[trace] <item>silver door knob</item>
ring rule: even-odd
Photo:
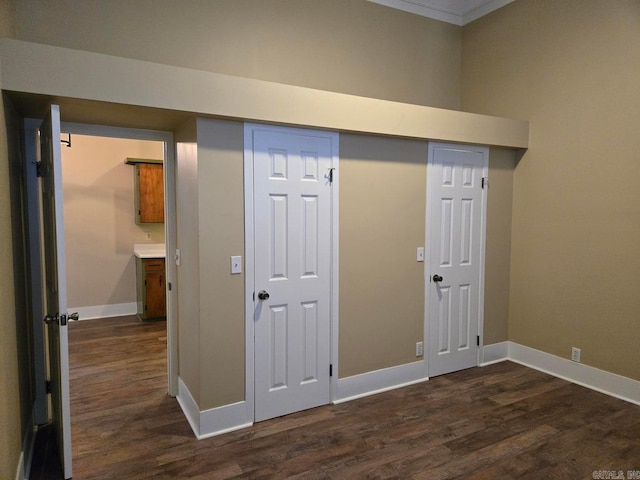
[[[270,295],[269,294],[267,291],[263,290],[261,290],[258,294],[258,298],[261,300],[268,300]]]

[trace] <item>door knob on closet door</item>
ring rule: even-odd
[[[437,283],[442,281],[443,279],[443,277],[437,274],[436,273],[433,277],[433,281]]]
[[[261,300],[268,300],[270,295],[269,294],[267,291],[263,290],[261,290],[258,294],[258,298]]]

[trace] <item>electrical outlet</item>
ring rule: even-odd
[[[149,240],[151,239],[151,234],[150,232],[146,232],[146,239]]]
[[[416,345],[416,357],[424,356],[423,355],[423,342],[417,342]]]
[[[571,358],[572,361],[580,363],[581,361],[581,349],[576,347],[572,347]]]

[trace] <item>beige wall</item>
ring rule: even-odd
[[[16,334],[16,292],[14,282],[14,263],[12,233],[9,164],[7,133],[4,112],[4,101],[0,95],[0,261],[0,306],[4,312],[0,321],[1,334],[0,339],[0,389],[3,393],[3,400],[0,404],[0,429],[3,439],[0,443],[0,478],[14,479],[20,458],[22,433],[21,416],[20,389],[18,359],[18,344]]]
[[[230,256],[234,255],[244,256],[244,218],[243,127],[241,123],[215,120],[198,119],[185,125],[176,133],[177,151],[178,247],[181,252],[181,264],[178,268],[178,311],[180,366],[179,375],[202,410],[242,401],[245,397],[245,354],[244,275],[229,275]]]
[[[339,376],[344,377],[416,361],[415,343],[423,340],[424,312],[424,263],[416,262],[416,248],[425,245],[426,174],[427,142],[342,134],[340,138],[340,184],[339,203],[340,207],[339,352]]]
[[[515,2],[463,28],[463,108],[469,111],[531,119],[530,147],[515,169],[509,327],[509,339],[568,359],[573,345],[582,349],[582,363],[640,380],[639,317],[640,256],[636,252],[640,239],[640,205],[638,194],[640,137],[637,130],[640,123],[640,3],[634,0],[610,2],[595,0],[569,0],[553,1],[532,0]]]
[[[454,109],[459,107],[460,52],[460,29],[456,26],[410,14],[361,0],[218,0],[212,2],[157,0],[110,0],[79,0],[64,2],[22,0],[14,3],[17,15],[16,38],[24,40],[203,70],[351,94]]]
[[[178,330],[179,376],[190,391],[196,402],[200,403],[200,338],[199,237],[198,171],[196,119],[182,126],[175,132],[176,152],[176,223],[177,243],[176,248],[180,250],[180,264],[177,268]]]
[[[10,195],[9,158],[7,132],[4,110],[4,98],[0,95],[0,269],[3,273],[0,277],[0,307],[4,313],[0,321],[0,329],[3,333],[0,337],[0,389],[3,393],[3,400],[0,404],[0,430],[4,439],[0,444],[0,478],[15,478],[20,456],[22,433],[19,372],[18,365],[18,344],[16,336],[16,319],[13,251],[11,213],[10,207],[11,199]],[[14,29],[12,14],[12,6],[9,1],[2,0],[0,4],[0,36],[12,36]]]
[[[509,299],[512,220],[513,178],[518,153],[514,150],[491,148],[489,164],[489,185],[487,199],[487,224],[486,228],[484,318],[483,344],[488,345],[508,340]]]
[[[136,302],[136,275],[133,243],[164,243],[164,224],[135,225],[134,196],[134,166],[124,164],[126,157],[162,159],[164,154],[162,142],[79,135],[72,135],[72,148],[62,147],[65,239],[68,299],[69,308],[109,305]],[[151,239],[146,239],[146,233],[151,235]]]
[[[230,256],[237,255],[244,256],[244,187],[243,164],[243,127],[241,123],[214,120],[198,119],[198,179],[200,258],[200,302],[201,308],[200,325],[201,410],[244,400],[245,380],[244,362],[245,354],[244,275],[230,275]]]

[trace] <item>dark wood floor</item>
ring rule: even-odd
[[[424,383],[338,405],[331,405],[256,424],[250,428],[201,441],[195,439],[175,399],[166,396],[165,323],[141,323],[133,317],[78,322],[70,326],[71,397],[74,479],[196,478],[203,479],[254,478],[345,479],[375,478],[388,479],[490,478],[495,479],[593,479],[593,470],[640,470],[640,407],[621,401],[509,362],[438,377]]]

